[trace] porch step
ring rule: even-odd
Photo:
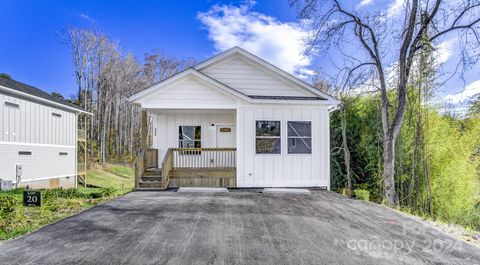
[[[160,180],[161,181],[154,180],[146,181],[142,179],[139,183],[139,188],[161,188],[162,186],[162,181]]]
[[[146,169],[144,173],[144,176],[160,176],[162,175],[162,171],[161,168],[148,168],[150,169]]]
[[[162,180],[162,176],[160,175],[150,175],[146,176],[143,176],[141,179],[141,181],[160,181]]]

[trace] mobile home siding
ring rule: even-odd
[[[23,164],[23,172],[22,181],[28,181],[71,176],[76,176],[76,131],[77,117],[75,113],[58,108],[17,97],[8,94],[0,93],[0,127],[1,131],[0,142],[0,179],[15,181],[15,164]],[[20,155],[19,151],[31,152],[31,155]],[[60,152],[66,152],[68,155],[59,155]]]
[[[329,174],[328,170],[329,160],[329,123],[327,108],[317,108],[282,106],[254,106],[250,107],[242,107],[237,110],[237,170],[237,187],[315,187],[319,186],[329,188]],[[281,122],[281,154],[256,154],[255,147],[255,124],[256,120],[275,120]],[[311,121],[312,135],[312,154],[287,154],[287,121]]]

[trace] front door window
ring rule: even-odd
[[[201,148],[201,126],[179,126],[179,148]]]

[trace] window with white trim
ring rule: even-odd
[[[177,145],[181,148],[201,148],[201,126],[179,126],[179,145]]]
[[[311,154],[311,121],[287,121],[288,147],[288,154]]]
[[[256,143],[255,141],[256,149],[256,154],[281,154],[281,125],[280,121],[268,121],[262,120],[264,121],[256,121]]]

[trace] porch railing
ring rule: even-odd
[[[84,163],[77,163],[77,173],[80,174],[84,174],[86,171],[86,164]]]
[[[218,179],[233,176],[236,169],[236,148],[168,148],[161,165],[162,185],[162,189],[167,189],[170,181],[170,177],[198,177],[197,174],[204,175],[206,174],[210,177]],[[152,166],[158,159],[158,154],[155,149],[148,149],[140,153],[135,163],[135,188],[138,188],[140,179],[144,176],[145,170]]]
[[[85,141],[86,139],[86,131],[82,129],[78,129],[78,131],[77,136],[79,141]]]
[[[236,166],[236,148],[169,148],[172,152],[173,164],[173,170],[179,170],[199,168],[209,170],[221,171],[224,170],[226,171],[234,169]]]
[[[146,151],[142,150],[136,159],[134,165],[134,178],[135,176],[134,184],[134,188],[137,189],[139,188],[140,179],[143,177],[145,170],[145,152]]]
[[[145,167],[146,169],[153,168],[158,168],[158,149],[146,149],[145,158]]]
[[[162,169],[161,167],[162,173],[162,187],[163,189],[167,189],[168,188],[170,173],[173,169],[173,152],[171,148],[167,150],[167,152],[162,163]]]

